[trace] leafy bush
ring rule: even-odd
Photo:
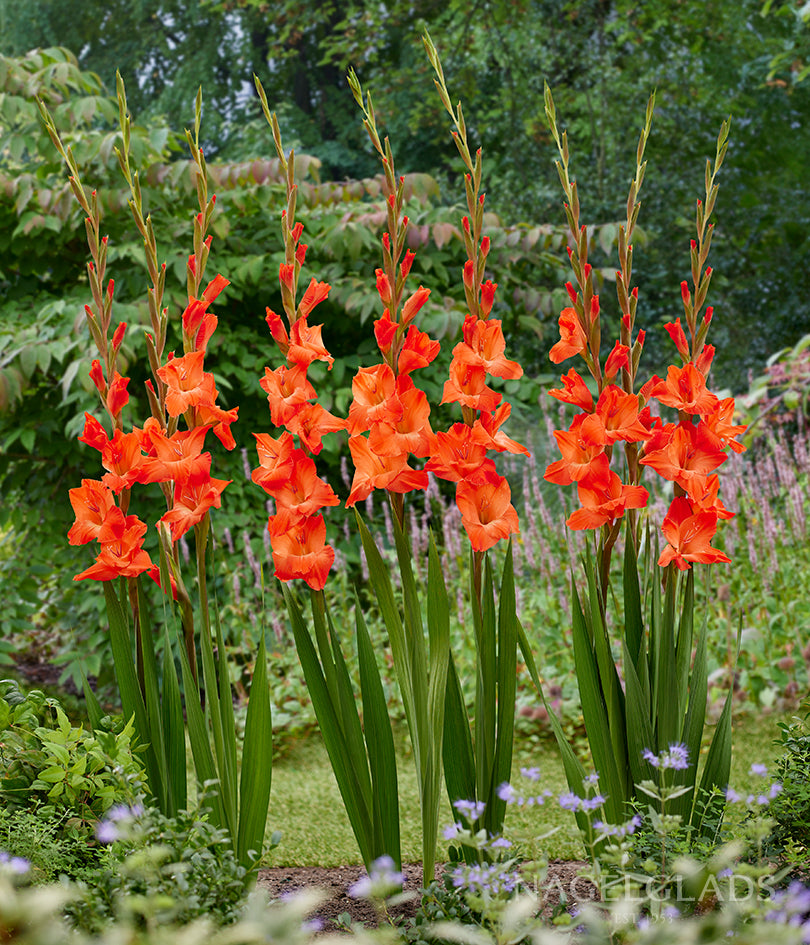
[[[90,732],[72,724],[59,703],[36,689],[24,694],[14,681],[2,680],[0,687],[0,800],[10,810],[37,811],[45,817],[57,814],[65,816],[65,832],[91,833],[95,824],[112,805],[131,801],[143,780],[143,767],[131,747],[132,724],[108,717],[104,721],[107,730]]]
[[[780,723],[780,743],[783,753],[776,763],[777,778],[782,783],[782,791],[771,804],[770,814],[775,822],[767,847],[769,853],[778,857],[793,870],[805,875],[810,871],[810,713],[802,719],[798,719],[791,724]]]
[[[170,819],[154,809],[114,809],[98,829],[99,837],[112,843],[107,865],[79,885],[81,897],[69,906],[68,915],[77,927],[90,931],[99,930],[115,917],[122,918],[136,914],[148,904],[148,917],[155,922],[187,923],[199,917],[206,917],[217,925],[231,923],[237,919],[242,909],[250,880],[249,872],[238,864],[228,832],[212,826],[199,810],[183,811]]]

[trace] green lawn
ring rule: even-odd
[[[315,734],[294,744],[274,767],[267,835],[278,829],[282,835],[281,843],[264,858],[266,866],[332,866],[361,862],[325,750],[319,736]],[[747,773],[751,762],[760,761],[770,764],[779,752],[773,742],[778,736],[777,723],[790,717],[778,714],[764,715],[741,715],[735,722],[731,782],[741,792],[757,784]],[[542,807],[508,811],[506,835],[539,836],[553,827],[560,828],[539,846],[552,858],[580,858],[583,854],[571,814],[561,810],[553,800]],[[403,859],[408,862],[421,860],[421,845],[417,794],[412,757],[406,753],[407,739],[401,739],[398,759]],[[556,794],[567,788],[554,741],[549,739],[538,746],[518,743],[513,771],[517,774],[520,765],[540,767],[542,773],[541,788],[547,788]],[[449,804],[442,813],[443,823],[451,822]],[[440,838],[439,860],[447,855]]]

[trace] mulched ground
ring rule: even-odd
[[[348,914],[351,923],[358,922],[371,927],[377,925],[377,915],[374,908],[369,902],[348,896],[348,888],[366,873],[362,866],[344,866],[335,868],[309,867],[283,867],[260,870],[257,885],[267,891],[273,899],[299,890],[318,888],[328,896],[313,915],[323,922],[323,932],[333,932],[339,929],[338,917]],[[549,919],[560,900],[560,890],[566,894],[568,909],[585,900],[595,900],[597,896],[596,888],[578,875],[585,864],[581,862],[554,861],[549,864],[548,876],[543,892],[541,914]],[[419,891],[422,887],[422,865],[403,865],[403,872],[406,878],[405,891],[411,891],[417,894],[413,899],[391,910],[391,915],[405,921],[415,915],[419,904]],[[442,868],[437,865],[436,878],[440,878]]]

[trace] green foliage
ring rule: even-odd
[[[35,810],[40,813],[65,815],[66,829],[91,827],[114,804],[130,800],[143,781],[143,766],[131,750],[132,725],[109,717],[102,719],[103,728],[92,733],[72,724],[57,701],[46,697],[36,689],[24,694],[14,682],[5,680],[0,683],[0,730],[2,734],[0,792],[3,804],[10,809]]]
[[[784,753],[776,761],[776,777],[782,786],[782,791],[771,803],[769,812],[775,823],[765,848],[769,854],[777,857],[804,876],[810,866],[810,714],[802,719],[797,719],[791,724],[780,723],[780,737],[777,743]]]
[[[214,827],[199,810],[182,811],[171,819],[150,808],[115,821],[115,829],[119,836],[112,846],[108,862],[93,876],[79,884],[80,898],[69,906],[67,914],[77,928],[97,933],[113,919],[142,914],[153,923],[186,923],[203,916],[216,925],[233,923],[240,915],[249,883],[249,873],[238,863],[228,832]]]

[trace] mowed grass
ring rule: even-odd
[[[316,733],[294,744],[274,766],[267,837],[277,830],[282,834],[280,844],[265,856],[264,866],[318,866],[330,867],[361,862],[354,839],[320,735]],[[541,807],[508,810],[505,833],[524,840],[541,837],[551,830],[555,831],[551,836],[524,846],[528,856],[544,852],[550,859],[580,859],[585,855],[571,814],[562,810],[553,797]],[[790,715],[743,715],[734,720],[733,753],[730,783],[740,792],[761,790],[762,781],[749,773],[751,762],[764,762],[772,769],[772,762],[780,753],[774,742],[778,737],[777,722],[790,720]],[[407,736],[403,731],[398,739],[398,764],[403,860],[409,862],[421,861],[421,837],[417,787],[412,756],[408,753]],[[542,775],[537,789],[550,789],[555,796],[568,789],[555,743],[551,737],[538,745],[517,743],[512,776],[517,787],[520,766],[539,767]],[[452,822],[451,806],[446,802],[441,812],[441,824]],[[437,856],[440,862],[447,857],[446,843],[440,838]],[[707,727],[703,748],[707,750],[713,728]]]

